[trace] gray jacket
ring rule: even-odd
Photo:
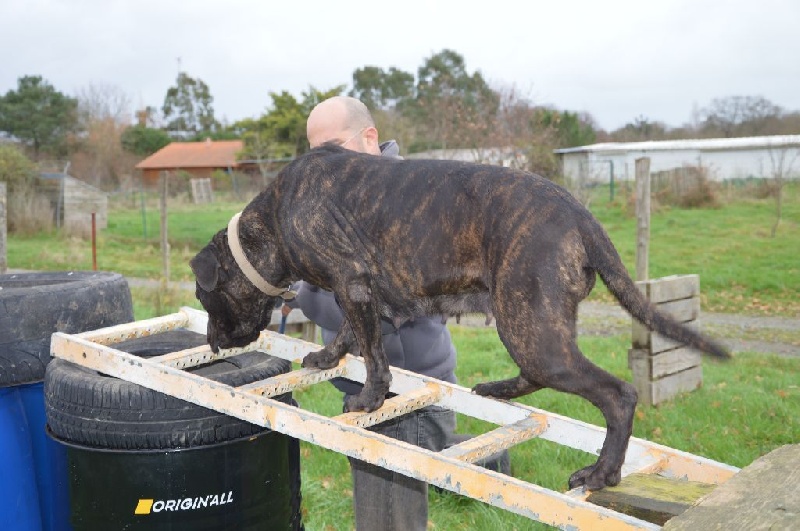
[[[382,322],[383,344],[390,365],[449,382],[455,383],[456,351],[442,316],[417,317],[396,328],[387,320]],[[333,340],[344,319],[343,313],[332,293],[301,281],[292,288],[297,291],[297,297],[289,306],[300,308],[306,316],[321,328],[323,342],[327,345]],[[333,380],[334,385],[341,391],[347,394],[357,394],[363,386],[355,382],[340,378]],[[382,156],[391,157],[399,157],[399,148],[395,140],[381,143]]]

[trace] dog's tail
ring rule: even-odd
[[[716,357],[726,359],[731,357],[730,352],[718,342],[705,336],[658,310],[638,289],[626,269],[620,257],[604,229],[593,219],[594,230],[586,231],[590,236],[584,243],[589,253],[590,263],[622,307],[647,328],[673,340],[687,345]]]

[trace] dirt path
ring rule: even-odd
[[[699,324],[702,330],[719,339],[735,352],[744,351],[774,354],[784,356],[800,357],[800,319],[784,317],[767,317],[703,312],[699,320]],[[579,335],[613,335],[629,332],[631,328],[631,318],[619,305],[594,302],[583,302],[579,307],[578,329]],[[461,317],[461,324],[468,326],[485,326],[484,316],[471,316]]]

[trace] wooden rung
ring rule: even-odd
[[[100,345],[109,345],[128,340],[161,333],[187,326],[190,321],[190,316],[183,312],[176,313],[132,323],[126,323],[96,330],[76,334],[75,337],[79,337]]]
[[[181,369],[195,366],[213,361],[219,358],[217,354],[215,356],[208,345],[200,345],[198,346],[158,356],[151,357],[150,359],[155,362]]]
[[[153,362],[180,369],[184,369],[189,368],[238,355],[244,353],[256,350],[252,345],[227,349],[221,349],[218,353],[214,354],[211,350],[209,345],[199,345],[199,346],[186,349],[149,358]]]
[[[543,415],[534,414],[518,422],[501,427],[475,437],[446,449],[440,452],[444,455],[469,462],[475,462],[520,443],[540,435],[547,427],[547,418]]]
[[[585,501],[587,497],[591,494],[591,491],[586,490],[583,486],[580,486],[569,490],[563,493],[564,495],[576,500],[581,501]]]
[[[425,386],[388,399],[384,403],[382,407],[375,411],[367,413],[357,412],[345,413],[332,419],[348,425],[365,428],[411,412],[436,403],[441,398],[442,390],[440,386],[434,383],[427,383]]]
[[[626,460],[622,468],[622,476],[625,477],[632,474],[659,474],[669,467],[669,463],[667,457],[658,457],[651,454],[645,454],[637,460]]]
[[[646,453],[637,460],[630,462],[626,461],[622,468],[622,473],[623,479],[629,475],[640,474],[645,474],[656,475],[663,471],[668,465],[668,458],[655,458],[651,453]],[[563,494],[577,500],[586,500],[591,493],[582,486],[568,490]]]
[[[340,365],[331,369],[323,370],[312,368],[307,368],[289,372],[238,387],[237,389],[267,397],[271,397],[289,392],[299,387],[316,384],[322,382],[327,381],[335,377],[341,377],[346,376],[347,371],[347,367],[345,363],[340,363]]]

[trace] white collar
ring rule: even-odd
[[[238,224],[241,213],[241,211],[232,217],[228,225],[228,231],[227,229],[229,247],[236,262],[248,280],[260,290],[267,295],[274,297],[280,296],[285,300],[290,300],[297,296],[295,292],[291,291],[287,288],[280,288],[272,285],[263,278],[255,269],[247,259],[245,255],[238,236]]]

